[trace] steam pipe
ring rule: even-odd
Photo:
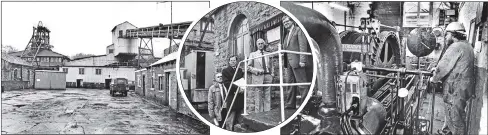
[[[336,77],[342,73],[342,48],[338,32],[336,30],[332,24],[325,16],[318,12],[312,9],[291,3],[285,2],[280,5],[286,9],[295,16],[298,20],[305,28],[310,36],[315,42],[312,47],[316,48],[318,52],[311,52],[317,54],[317,71],[317,81],[316,86],[321,86],[316,88],[320,91],[322,91],[322,102],[326,105],[323,107],[330,108],[337,108],[337,98],[336,96],[338,89],[336,86]]]

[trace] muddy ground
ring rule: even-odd
[[[166,106],[160,106],[142,99],[134,93],[130,92],[127,97],[111,97],[108,90],[88,89],[69,89],[65,90],[40,90],[7,91],[2,94],[2,134],[105,134],[209,134],[209,127],[202,122],[178,113]]]

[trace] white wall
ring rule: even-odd
[[[116,55],[119,53],[136,53],[139,43],[139,39],[134,39],[118,38],[119,36],[119,30],[123,30],[123,34],[127,34],[125,30],[129,29],[133,29],[138,28],[129,23],[125,22],[115,27],[117,28],[112,33],[112,42],[114,45],[114,54]]]
[[[83,82],[92,82],[105,83],[105,79],[126,78],[130,81],[134,81],[135,79],[134,71],[137,69],[133,68],[121,68],[101,67],[61,67],[59,71],[63,71],[63,68],[68,68],[68,72],[66,76],[66,82],[76,82],[77,79],[83,79]],[[96,69],[102,69],[102,71],[101,75],[96,75]],[[79,72],[79,68],[84,68],[84,75],[80,75]]]
[[[105,56],[95,57],[87,58],[73,61],[67,62],[64,64],[67,66],[104,66],[113,63],[117,62],[114,56],[114,54],[109,54]]]
[[[114,45],[113,44],[108,46],[107,46],[106,50],[106,54],[110,54],[109,51],[110,49],[114,49]],[[113,51],[112,54],[114,53]]]

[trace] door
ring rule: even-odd
[[[166,93],[167,94],[165,94],[167,98],[166,99],[166,103],[170,104],[169,103],[170,98],[169,90],[170,92],[170,81],[171,83],[170,78],[170,74],[171,73],[167,72],[165,74],[165,85],[164,89]]]
[[[76,80],[77,82],[76,87],[79,88],[82,86],[82,79],[78,79]]]
[[[112,80],[110,79],[105,79],[105,89],[110,89],[110,84]]]
[[[168,92],[165,87],[166,86],[165,83],[165,77],[163,76],[158,76],[158,80],[159,90],[163,92],[162,101],[163,105],[166,105],[167,107],[168,103]]]
[[[142,86],[142,90],[143,94],[141,95],[145,96],[145,75],[143,75],[142,80],[142,84],[141,84]]]
[[[49,74],[46,72],[36,72],[36,81],[35,88],[38,89],[50,89],[50,81]]]
[[[197,63],[196,70],[196,88],[205,88],[205,56],[205,52],[197,52],[197,56],[196,65]]]

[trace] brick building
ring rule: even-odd
[[[1,73],[2,71],[1,80],[1,87],[2,91],[9,90],[13,90],[24,89],[33,88],[34,82],[34,67],[29,63],[23,60],[19,57],[14,56],[3,53],[2,52],[1,59],[1,66],[2,64]]]
[[[179,54],[175,51],[178,49],[176,45],[172,46],[172,50],[166,49],[165,52],[169,52],[163,58],[145,68],[135,71],[135,92],[139,95],[158,104],[168,106],[180,113],[191,116],[196,118],[194,114],[190,110],[187,106],[183,99],[183,95],[179,92],[178,85],[176,77],[176,59]]]

